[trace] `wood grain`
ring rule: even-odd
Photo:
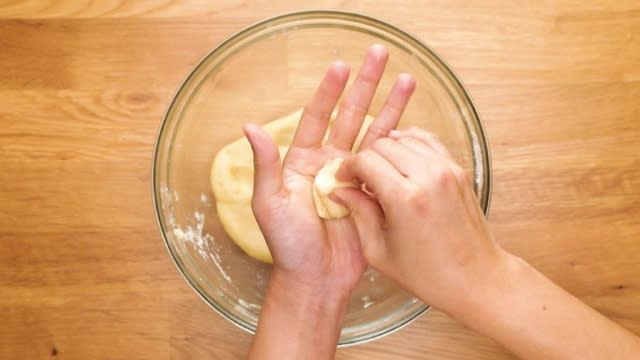
[[[640,334],[640,83],[640,3],[636,1],[446,1],[308,1],[302,6],[291,0],[251,1],[106,0],[102,1],[0,1],[0,231],[0,359],[131,359],[237,359],[244,354],[251,338],[213,312],[192,292],[173,267],[154,225],[150,191],[151,149],[163,112],[182,78],[207,51],[227,36],[264,17],[305,8],[337,8],[362,12],[394,23],[419,37],[442,55],[464,81],[484,120],[493,154],[494,184],[491,222],[498,240],[558,283],[620,324]],[[504,359],[512,357],[490,340],[462,328],[440,312],[433,311],[402,330],[370,344],[339,350],[337,359],[457,358]]]

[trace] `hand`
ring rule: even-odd
[[[364,255],[371,265],[392,278],[406,289],[430,304],[445,311],[462,302],[460,298],[466,291],[467,287],[490,269],[493,262],[502,252],[492,238],[465,171],[456,164],[450,154],[435,136],[417,128],[404,131],[394,131],[387,137],[379,139],[368,149],[347,160],[337,175],[346,179],[354,177],[365,184],[379,202],[379,206],[372,204],[365,193],[352,189],[338,189],[335,193],[352,211],[352,216],[356,224]]]
[[[389,137],[378,139],[372,147],[345,161],[337,176],[347,179],[355,177],[367,185],[380,204],[371,203],[369,195],[355,189],[339,189],[334,192],[351,210],[362,244],[363,254],[371,265],[392,278],[424,301],[445,312],[465,325],[496,340],[521,358],[542,359],[599,359],[606,358],[627,359],[640,357],[640,339],[587,306],[548,280],[524,261],[500,248],[491,235],[465,172],[456,164],[446,149],[433,135],[418,129],[392,131]]]
[[[243,129],[253,148],[255,166],[253,210],[273,257],[274,265],[255,337],[249,353],[250,359],[327,359],[333,356],[351,291],[359,281],[367,265],[361,253],[359,234],[350,218],[323,220],[317,215],[312,194],[313,179],[328,159],[339,157],[350,158],[352,148],[387,62],[389,52],[383,46],[375,45],[368,50],[360,71],[349,94],[341,105],[327,144],[322,144],[332,113],[349,78],[349,69],[343,62],[337,62],[330,67],[311,101],[305,108],[291,146],[282,164],[276,146],[266,133],[254,125],[248,125]],[[394,129],[415,87],[415,83],[411,75],[400,75],[391,91],[383,108],[368,130],[360,146],[362,150]]]
[[[387,49],[379,45],[374,45],[368,51],[358,75],[349,94],[341,105],[327,144],[322,144],[331,114],[348,80],[349,68],[343,62],[337,62],[330,67],[310,103],[306,106],[289,152],[281,165],[277,148],[269,136],[256,125],[248,125],[243,129],[254,150],[255,169],[253,210],[274,259],[274,272],[299,286],[325,290],[329,287],[342,293],[350,292],[357,283],[366,267],[366,263],[362,257],[357,232],[352,222],[347,218],[327,221],[318,217],[312,198],[312,186],[314,177],[329,158],[351,157],[351,150],[385,67],[388,57]],[[361,145],[362,149],[395,128],[416,84],[411,76],[404,74],[399,77],[388,98],[385,106],[369,129]]]

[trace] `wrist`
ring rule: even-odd
[[[312,331],[319,326],[335,329],[339,332],[349,299],[350,291],[332,287],[330,283],[301,281],[297,278],[275,268],[271,274],[265,301],[265,305],[269,310],[283,314],[283,318],[289,318],[294,326],[301,326]]]
[[[286,270],[274,267],[269,278],[269,286],[268,291],[277,293],[280,296],[290,296],[297,299],[303,298],[309,301],[320,300],[327,305],[345,303],[348,301],[351,294],[351,289],[345,287],[328,278],[316,279],[309,279]]]
[[[339,291],[317,283],[302,282],[297,278],[274,268],[271,275],[261,313],[257,331],[250,353],[249,358],[262,359],[327,359],[333,357],[340,334],[343,318],[346,312],[350,292]]]
[[[485,266],[483,271],[477,273],[475,277],[466,285],[455,307],[446,311],[450,315],[466,326],[477,330],[478,319],[494,318],[498,316],[510,316],[505,311],[505,306],[510,294],[514,294],[518,287],[519,282],[530,269],[530,265],[520,258],[504,250],[500,249],[491,263]]]

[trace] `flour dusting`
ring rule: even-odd
[[[166,205],[168,216],[168,223],[171,227],[174,235],[178,240],[184,243],[190,243],[194,248],[202,259],[208,262],[211,261],[226,281],[231,282],[231,278],[223,268],[221,259],[215,250],[211,248],[215,246],[214,238],[209,234],[204,232],[204,227],[206,218],[204,213],[196,209],[193,214],[193,218],[195,221],[195,225],[178,226],[175,216],[174,202],[178,202],[180,198],[179,194],[176,190],[171,191],[167,186],[161,188],[161,196],[163,200],[163,207]],[[205,206],[210,207],[210,203],[208,198],[203,192],[200,196],[200,202]]]
[[[195,227],[189,225],[184,228],[175,227],[173,231],[175,236],[180,240],[184,242],[191,242],[194,246],[200,256],[204,259],[208,258],[210,252],[209,245],[213,240],[212,236],[203,232],[205,218],[204,214],[198,211],[194,211],[194,217],[196,221]]]
[[[238,301],[240,305],[248,309],[261,310],[261,306],[256,304],[246,302],[245,300],[241,299],[238,300]]]
[[[177,191],[172,191],[166,187],[161,187],[161,196],[163,200],[163,205],[168,211],[167,221],[171,228],[173,234],[177,240],[183,243],[191,245],[206,264],[213,264],[218,271],[222,278],[232,286],[236,286],[228,272],[232,267],[228,264],[224,264],[220,256],[220,245],[216,243],[214,237],[204,231],[206,220],[206,213],[211,210],[197,208],[193,213],[192,217],[193,219],[192,224],[180,226],[176,221],[174,203],[179,201],[180,197]],[[251,303],[243,299],[239,298],[235,307],[240,311],[246,312],[248,310],[252,312],[261,310],[261,305]],[[211,202],[209,198],[206,194],[202,193],[199,196],[199,203],[206,208],[211,208]],[[259,286],[264,286],[265,280],[262,274],[257,273],[256,279]]]
[[[209,200],[208,196],[203,193],[200,194],[200,199],[201,203],[207,207],[211,207],[211,204]]]
[[[224,279],[230,282],[231,282],[231,278],[226,272],[221,265],[221,260],[217,252],[210,252],[208,255],[216,267],[220,272]],[[231,267],[227,266],[226,268],[228,269]]]
[[[371,298],[368,296],[364,296],[360,299],[363,301],[363,309],[366,309],[375,303],[376,302],[371,301]]]
[[[167,220],[176,239],[181,242],[190,244],[193,248],[206,264],[213,264],[218,271],[222,278],[232,286],[236,286],[228,272],[232,267],[228,264],[224,264],[219,253],[220,251],[220,245],[216,243],[214,237],[204,231],[206,220],[206,214],[212,206],[210,199],[206,194],[201,193],[198,198],[200,207],[193,211],[191,224],[180,226],[176,220],[174,206],[174,202],[179,201],[180,197],[177,191],[172,191],[164,186],[161,190],[161,196],[163,200],[163,205],[167,210]],[[261,305],[249,302],[239,297],[235,308],[239,311],[255,313],[261,311]],[[368,268],[363,277],[371,285],[375,284],[379,275],[374,269]],[[362,308],[366,309],[374,305],[375,301],[369,296],[365,295],[360,298]],[[265,287],[268,280],[261,272],[256,272],[256,285],[259,287]]]

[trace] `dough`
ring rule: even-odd
[[[344,159],[342,158],[336,158],[327,161],[323,168],[317,174],[314,180],[313,189],[313,195],[316,211],[321,218],[328,219],[337,219],[348,215],[350,211],[344,206],[332,200],[329,196],[335,189],[347,187],[359,187],[353,182],[338,181],[335,176]]]
[[[263,236],[251,210],[251,201],[253,189],[253,157],[250,145],[247,139],[243,137],[226,145],[217,153],[211,168],[210,179],[212,188],[216,201],[216,207],[219,219],[226,232],[241,249],[250,256],[263,262],[272,263],[272,258]],[[327,219],[337,218],[348,215],[348,210],[328,197],[335,188],[356,185],[336,181],[334,176],[341,163],[342,159],[333,159],[328,161],[318,174],[314,182],[313,192],[316,210],[321,217]],[[263,125],[263,129],[270,135],[280,150],[281,158],[285,156],[291,143],[302,114],[302,108],[288,115]],[[367,115],[357,139],[354,148],[358,146],[362,139],[366,130],[373,120],[371,116]],[[335,111],[331,118],[330,129],[336,115]]]

